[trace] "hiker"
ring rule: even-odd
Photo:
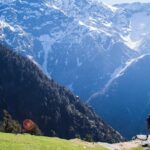
[[[147,123],[147,127],[148,133],[147,131],[146,139],[141,139],[143,138],[138,137],[138,135],[133,137],[132,140],[134,140],[138,139],[142,141],[147,141],[149,136],[150,126],[150,114],[148,114]],[[142,143],[142,147],[143,146],[147,146],[147,142],[146,145],[144,142],[144,145]]]
[[[150,115],[149,113],[147,120],[147,127],[148,131],[147,138],[148,139],[150,128]]]

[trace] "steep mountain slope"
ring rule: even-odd
[[[144,133],[146,128],[145,121],[145,115],[149,112],[145,109],[149,106],[148,102],[148,98],[144,100],[137,98],[138,97],[135,91],[136,91],[137,85],[140,87],[140,84],[142,84],[144,89],[147,88],[147,82],[143,81],[143,79],[141,73],[136,71],[136,69],[131,70],[135,77],[138,75],[142,78],[140,78],[133,83],[131,77],[128,78],[120,77],[125,74],[123,73],[128,71],[132,65],[140,60],[144,57],[150,54],[149,49],[150,49],[149,44],[149,32],[150,34],[149,25],[149,17],[150,19],[149,10],[149,4],[134,3],[132,4],[128,4],[116,5],[115,7],[119,8],[124,9],[125,19],[130,21],[129,31],[125,39],[130,41],[128,42],[130,47],[135,44],[135,49],[139,55],[128,60],[125,64],[117,68],[111,76],[111,77],[102,89],[96,92],[89,98],[89,102],[93,105],[99,114],[106,114],[102,117],[106,117],[108,122],[114,127],[120,131],[123,135],[130,138],[135,135],[139,133],[139,132]],[[112,106],[111,113],[106,110],[101,109],[103,102],[109,106]],[[145,70],[143,68],[143,75],[147,73],[146,69],[147,69],[148,64],[146,66],[142,66]],[[139,89],[138,94],[143,95],[143,99],[147,94],[142,92]],[[129,102],[138,101],[135,103],[135,107],[131,106],[134,105]],[[120,82],[118,82],[120,79],[125,81],[122,85]],[[132,89],[131,91],[129,83],[133,84]],[[115,85],[115,83],[120,85],[117,87],[113,88]],[[139,63],[137,63],[135,68],[138,68]],[[109,103],[106,102],[105,99],[109,99]],[[113,122],[116,117],[117,121]],[[113,89],[116,90],[113,94]],[[122,115],[119,111],[123,112]],[[116,27],[118,23],[120,23],[116,22]],[[142,120],[140,124],[140,119]],[[119,30],[122,32],[124,31]],[[134,111],[137,110],[137,112]],[[107,113],[107,118],[106,116]],[[109,118],[108,116],[109,113]]]
[[[46,74],[53,78],[58,82],[68,87],[76,94],[80,96],[83,100],[87,100],[92,103],[93,99],[99,95],[104,94],[118,77],[131,66],[130,64],[144,55],[149,54],[150,47],[149,36],[150,30],[149,25],[150,15],[149,4],[136,3],[130,4],[124,4],[112,6],[103,3],[96,0],[51,0],[52,1],[44,0],[32,1],[22,0],[11,0],[7,1],[0,1],[0,43],[6,43],[16,51],[27,56],[35,62],[39,64]],[[100,106],[97,105],[95,109],[99,111]],[[104,110],[105,113],[108,110]],[[109,120],[112,122],[115,120]]]
[[[125,24],[128,32],[129,20],[126,22],[122,19],[126,15],[122,9],[120,10],[116,8],[94,0],[83,0],[79,1],[75,0],[43,1],[42,0],[36,1],[32,0],[30,3],[26,0],[15,1],[15,0],[8,3],[4,2],[0,2],[0,11],[1,15],[0,20],[1,42],[7,43],[9,46],[13,46],[15,50],[33,57],[34,60],[40,64],[46,73],[60,83],[68,87],[84,99],[88,99],[94,92],[102,88],[110,78],[115,69],[137,54],[128,47],[122,37],[122,33],[117,31],[120,29],[121,31],[125,30]],[[120,21],[116,27],[116,19]]]
[[[2,46],[0,46],[0,94],[0,117],[2,120],[2,110],[6,109],[10,113],[14,119],[19,120],[21,124],[23,120],[27,118],[30,118],[37,123],[40,128],[45,135],[56,136],[63,138],[73,138],[77,135],[81,135],[81,138],[86,138],[88,135],[96,141],[101,141],[116,142],[124,139],[118,133],[106,124],[100,119],[96,115],[88,106],[80,102],[79,98],[75,96],[69,91],[55,83],[54,81],[47,78],[37,66],[26,58],[17,55]]]
[[[96,95],[103,92],[104,90],[108,88],[112,81],[116,79],[123,69],[127,69],[128,65],[133,61],[145,55],[150,53],[149,36],[150,31],[149,27],[150,13],[150,9],[149,11],[150,4],[140,3],[134,3],[130,4],[119,4],[114,6],[118,8],[118,10],[115,14],[114,18],[113,18],[115,22],[115,27],[118,31],[118,32],[124,41],[125,45],[135,50],[133,51],[136,51],[137,55],[138,56],[132,56],[132,58],[130,58],[124,63],[120,64],[120,66],[114,70],[114,72],[110,75],[110,79],[107,82],[103,87],[103,88],[91,95],[91,96],[89,99],[89,101]],[[114,59],[118,59],[118,57],[122,57],[124,55],[118,53]],[[120,51],[121,48],[124,49],[122,46],[118,51]]]
[[[132,61],[132,62],[128,67],[127,69],[123,71],[117,79],[113,81],[111,85],[108,90],[104,93],[95,98],[95,100],[91,101],[92,104],[100,115],[108,121],[114,128],[119,130],[122,134],[129,138],[133,137],[134,136],[138,133],[146,133],[146,120],[147,114],[149,114],[150,113],[149,109],[150,105],[150,77],[149,79],[150,71],[150,67],[149,69],[150,61],[150,55],[142,55],[144,56],[136,60]]]

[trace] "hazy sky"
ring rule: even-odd
[[[150,0],[101,0],[104,2],[111,4],[121,3],[125,3],[138,2],[149,2],[150,4]]]

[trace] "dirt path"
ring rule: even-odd
[[[102,143],[98,143],[101,145],[111,150],[131,150],[129,149],[140,147],[141,145],[139,141],[129,141],[131,142],[127,142],[115,144]]]
[[[139,148],[139,150],[141,150],[143,145],[144,146],[146,147],[143,147],[143,150],[150,150],[150,136],[147,141],[145,141],[146,137],[145,135],[139,135],[138,137],[139,139],[134,140],[126,142],[114,144],[103,143],[99,142],[99,144],[111,150],[130,150],[135,148]]]
[[[138,137],[137,139],[126,142],[119,143],[113,144],[106,143],[102,142],[95,143],[91,142],[92,143],[88,142],[87,142],[77,139],[69,140],[72,141],[74,143],[78,144],[82,144],[84,146],[93,147],[93,148],[97,146],[98,145],[102,146],[109,149],[110,150],[150,150],[150,138],[149,136],[148,140],[145,141],[146,137],[145,135],[140,135],[136,136]],[[143,145],[147,145],[146,147],[142,147]]]

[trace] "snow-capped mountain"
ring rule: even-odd
[[[122,16],[123,10],[104,4],[104,3],[92,0],[72,1],[67,0],[65,1],[60,0],[58,1],[35,1],[19,0],[21,1],[14,0],[9,2],[1,1],[0,9],[1,17],[0,15],[1,41],[14,48],[15,50],[19,51],[23,49],[22,53],[25,53],[28,57],[33,59],[41,65],[46,73],[54,78],[60,83],[67,86],[84,99],[88,99],[91,95],[103,87],[109,79],[114,70],[131,58],[136,55],[136,52],[132,51],[126,44],[123,39],[124,35],[117,31],[126,27],[120,23],[123,22],[128,26],[129,22],[124,19],[121,22],[119,15]],[[119,21],[117,27],[115,18],[117,18],[117,16]]]
[[[136,51],[137,55],[129,59],[122,65],[122,64],[117,68],[114,71],[111,75],[110,79],[107,82],[103,88],[92,95],[91,96],[88,100],[89,101],[98,95],[100,95],[106,91],[112,83],[115,80],[126,71],[132,62],[139,60],[139,58],[143,57],[143,55],[146,55],[150,53],[150,37],[149,39],[150,31],[149,27],[150,19],[150,3],[134,3],[132,4],[122,4],[116,5],[114,6],[118,8],[118,10],[114,17],[116,21],[115,24],[118,31],[119,32],[124,44],[133,50]]]
[[[140,4],[142,3],[124,4],[111,6],[97,0],[35,0],[7,0],[9,1],[0,0],[0,42],[6,44],[15,50],[31,59],[43,68],[46,74],[53,78],[58,82],[68,87],[83,99],[87,100],[91,102],[99,95],[106,92],[114,81],[118,79],[130,66],[135,60],[139,60],[144,55],[149,54],[150,44],[149,39],[150,28],[149,30],[150,10],[149,8],[150,4]]]

